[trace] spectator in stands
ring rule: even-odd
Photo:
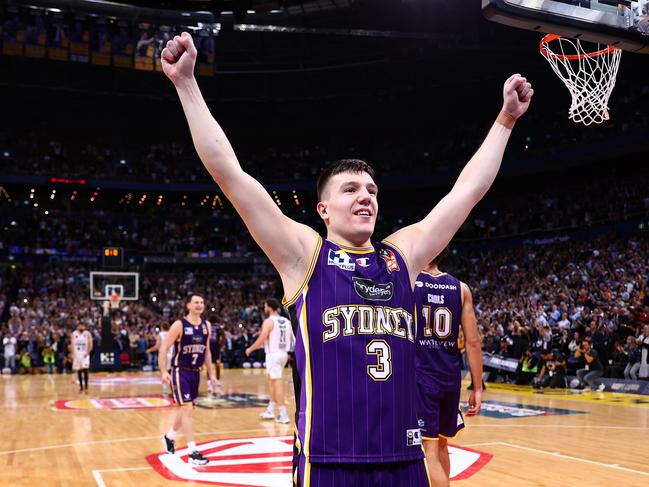
[[[614,343],[614,348],[610,356],[608,365],[605,370],[605,377],[608,378],[620,379],[624,378],[624,372],[628,362],[628,355],[624,348],[619,340]]]
[[[17,341],[15,337],[10,331],[3,339],[4,353],[4,367],[10,369],[11,373],[15,372],[16,364],[16,351]]]
[[[639,378],[644,379],[649,378],[649,325],[645,325],[642,334],[638,337],[637,342],[638,346],[640,350],[640,365],[638,374]]]
[[[558,327],[562,332],[565,331],[567,332],[570,328],[571,326],[571,322],[568,318],[568,317],[567,313],[563,312],[562,315],[561,319],[557,324]]]
[[[634,337],[631,334],[627,339],[624,349],[628,359],[627,364],[624,370],[624,379],[637,380],[638,378],[637,374],[640,368],[640,361],[641,353]]]
[[[603,366],[599,358],[599,354],[593,348],[589,339],[584,339],[575,353],[575,358],[583,358],[584,362],[584,368],[577,370],[577,375],[580,385],[579,389],[584,389],[587,385],[593,390],[603,391],[605,386],[599,380],[603,374]]]
[[[33,372],[32,364],[30,355],[25,348],[22,348],[19,359],[19,374],[32,374]]]

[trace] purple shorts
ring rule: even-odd
[[[420,460],[403,462],[373,463],[307,463],[303,455],[297,457],[298,465],[293,467],[295,471],[293,477],[294,487],[330,487],[334,486],[355,487],[430,487],[426,464],[424,459]]]
[[[209,344],[210,346],[210,350],[212,361],[212,363],[216,363],[221,361],[221,347],[218,345],[214,346],[212,341],[210,340]]]
[[[442,391],[419,384],[418,383],[417,415],[421,431],[422,439],[434,440],[440,437],[447,438],[452,438],[456,436],[460,430],[464,428],[464,419],[459,407],[460,395],[460,388],[450,390]]]
[[[175,403],[181,405],[188,403],[192,403],[198,397],[198,393],[200,378],[200,370],[191,370],[178,367],[173,367],[171,371],[172,383],[172,388],[173,398]]]

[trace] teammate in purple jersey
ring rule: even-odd
[[[210,350],[208,345],[211,331],[210,323],[201,316],[205,308],[204,299],[200,296],[195,294],[190,296],[186,306],[188,315],[172,324],[167,337],[161,345],[159,353],[159,366],[164,384],[171,384],[172,394],[175,403],[181,406],[177,413],[172,427],[162,438],[163,446],[168,453],[175,454],[175,435],[182,427],[190,452],[188,462],[197,465],[205,465],[209,461],[197,449],[194,439],[192,418],[194,401],[198,395],[201,368],[205,363],[209,376],[214,383],[216,379],[212,366],[212,360]],[[174,349],[171,372],[167,372],[167,351],[172,345]]]
[[[197,152],[209,173],[240,214],[251,234],[277,270],[283,283],[286,304],[292,308],[296,339],[294,379],[297,403],[297,429],[293,479],[296,485],[313,487],[339,485],[419,486],[428,484],[422,448],[417,445],[419,430],[409,432],[408,425],[417,425],[415,413],[416,391],[411,385],[415,374],[415,348],[412,325],[414,306],[413,285],[418,274],[446,245],[495,180],[514,122],[527,111],[533,94],[530,83],[517,73],[504,82],[504,105],[481,147],[463,170],[453,188],[423,220],[399,230],[379,245],[371,242],[378,211],[377,190],[373,170],[364,160],[342,160],[331,165],[319,176],[317,213],[328,228],[326,242],[311,228],[286,217],[260,183],[242,169],[225,134],[210,113],[193,74],[197,52],[189,33],[170,39],[160,57],[164,73],[173,82],[186,116]]]
[[[419,275],[415,284],[415,299],[417,322],[416,375],[418,394],[418,416],[431,483],[434,487],[445,487],[449,485],[450,469],[450,460],[447,443],[447,439],[455,437],[464,426],[464,419],[459,407],[461,384],[461,357],[458,345],[458,336],[462,327],[473,384],[477,385],[471,392],[467,416],[475,416],[481,408],[482,361],[481,348],[471,292],[468,286],[453,276],[439,271],[438,262],[448,253],[446,248]]]

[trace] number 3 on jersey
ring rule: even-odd
[[[428,337],[433,336],[433,332],[440,339],[445,339],[451,334],[452,326],[452,313],[450,309],[446,307],[440,307],[436,308],[433,314],[433,329],[431,329],[430,322],[431,306],[425,305],[422,308],[422,313],[425,319],[424,337]]]
[[[366,353],[369,355],[376,355],[377,359],[377,365],[367,365],[367,373],[374,381],[385,381],[392,375],[391,349],[389,345],[385,340],[380,339],[376,339],[369,342],[366,347]]]

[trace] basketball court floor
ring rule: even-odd
[[[259,420],[259,414],[267,401],[265,379],[261,370],[247,370],[226,370],[224,374],[224,396],[210,400],[202,383],[203,396],[195,411],[196,442],[211,461],[206,467],[189,466],[183,460],[184,437],[177,438],[178,455],[172,457],[162,453],[160,435],[170,427],[175,410],[162,395],[157,373],[91,374],[89,395],[81,395],[72,375],[2,376],[0,402],[2,421],[2,440],[0,444],[0,486],[94,486],[105,487],[134,486],[205,485],[290,486],[290,466],[293,426]],[[529,486],[586,485],[646,486],[649,482],[649,397],[610,393],[539,392],[525,387],[491,385],[484,398],[483,413],[476,418],[467,418],[467,429],[452,441],[452,475],[457,486]],[[285,376],[289,388],[290,373],[286,369]]]

